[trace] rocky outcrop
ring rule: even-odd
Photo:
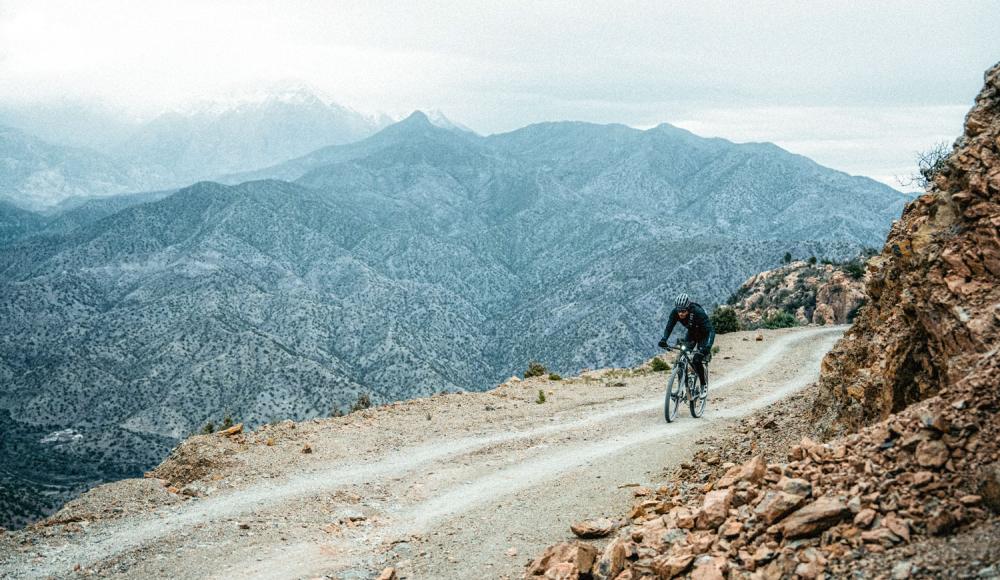
[[[851,322],[865,300],[863,277],[865,270],[865,255],[844,263],[810,263],[806,261],[796,261],[781,267],[756,274],[743,283],[730,299],[730,303],[743,327],[752,328],[766,325],[768,320],[784,313],[793,316],[797,324],[843,324]]]
[[[821,385],[826,395],[818,416],[830,423],[830,432],[841,432],[884,418],[912,403],[948,389],[970,375],[983,372],[982,359],[996,355],[1000,337],[1000,111],[1000,63],[986,73],[985,85],[965,121],[965,131],[935,177],[928,192],[907,206],[900,220],[895,223],[881,253],[870,261],[865,292],[869,301],[852,328],[824,360]]]

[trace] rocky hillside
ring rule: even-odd
[[[751,277],[726,301],[733,308],[741,325],[746,328],[753,328],[769,324],[817,324],[822,325],[851,323],[865,301],[864,289],[865,257],[861,257],[842,263],[825,262],[817,264],[815,259],[795,261],[778,268],[762,272]]]
[[[1000,229],[1000,63],[986,73],[986,83],[966,121],[964,131],[927,194],[910,204],[892,230],[881,254],[872,260],[865,291],[871,301],[825,361],[813,432],[856,431],[820,444],[809,437],[787,450],[787,457],[769,461],[760,456],[718,471],[719,458],[701,465],[704,484],[692,489],[665,486],[643,498],[628,515],[627,526],[602,548],[577,541],[551,546],[528,567],[526,577],[628,579],[690,575],[696,578],[811,578],[852,575],[864,577],[997,577],[1000,541],[1000,315]],[[595,525],[578,525],[577,530],[590,531]]]
[[[963,381],[981,380],[1000,343],[1000,147],[1000,67],[987,72],[986,84],[965,120],[965,131],[933,180],[930,191],[908,206],[891,231],[883,251],[870,262],[869,302],[854,326],[826,360],[822,384],[828,395],[828,414],[835,418],[837,430],[848,429],[882,419],[914,402],[935,394],[948,395],[948,390]]]

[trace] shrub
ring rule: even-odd
[[[534,361],[529,363],[528,369],[524,373],[524,378],[530,378],[545,375],[547,371],[545,367],[541,363]]]
[[[825,325],[826,321],[825,317],[821,314],[816,314],[813,318],[813,322],[816,324],[821,325]]]
[[[204,426],[201,431],[202,434],[211,434],[216,431],[215,426],[213,422],[209,421]]]
[[[541,389],[539,389],[538,393],[538,397],[536,401],[537,404],[542,404],[546,402],[545,392]]]
[[[783,262],[787,264],[791,262],[792,258],[792,256],[790,252],[786,252],[783,258]]]
[[[763,319],[762,324],[764,328],[770,329],[787,328],[797,326],[797,319],[792,315],[786,312],[781,311],[781,312],[772,313]]]
[[[670,370],[670,365],[659,357],[654,357],[651,362],[651,368],[653,372],[660,372]]]
[[[562,380],[562,378],[559,374],[555,373],[550,373],[548,377],[549,381],[558,381]]]
[[[359,411],[365,409],[370,408],[372,404],[370,397],[367,393],[358,393],[357,399],[352,405],[350,411],[353,412]]]
[[[714,356],[714,354],[718,354],[720,350],[720,347],[716,345],[714,345],[711,350],[711,352]]]
[[[862,279],[865,273],[866,267],[865,263],[864,263],[859,260],[854,260],[844,265],[845,272],[852,278],[857,280]]]
[[[742,330],[742,327],[734,309],[729,307],[718,307],[710,314],[710,319],[717,334],[723,334],[731,332],[736,332]]]
[[[230,414],[227,414],[224,418],[220,429],[223,430],[227,429],[233,426],[234,422]]]
[[[811,256],[808,260],[808,264],[810,265],[814,265],[817,263],[817,259],[815,256]]]

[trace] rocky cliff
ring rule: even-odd
[[[756,274],[743,283],[729,301],[742,325],[751,328],[763,325],[783,313],[792,316],[797,324],[843,324],[851,322],[865,301],[864,286],[865,256],[843,263],[826,263],[818,264],[805,261],[795,261],[781,267]]]
[[[881,254],[871,260],[866,291],[870,300],[853,327],[826,358],[821,381],[827,403],[818,410],[832,423],[832,430],[850,429],[879,419],[984,371],[985,359],[995,356],[1000,335],[1000,128],[1000,64],[987,71],[985,85],[965,121],[965,129],[925,195],[910,203],[893,227]]]

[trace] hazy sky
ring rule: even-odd
[[[706,136],[720,136],[739,141],[771,141],[835,168],[892,182],[892,176],[911,172],[914,152],[959,135],[962,120],[982,82],[982,72],[1000,57],[1000,2],[627,2],[492,2],[270,1],[0,0],[0,102],[40,102],[55,98],[95,100],[144,116],[194,100],[280,80],[301,79],[353,108],[399,115],[417,108],[436,109],[482,133],[505,131],[538,121],[568,119],[623,123],[643,128],[667,121]]]

